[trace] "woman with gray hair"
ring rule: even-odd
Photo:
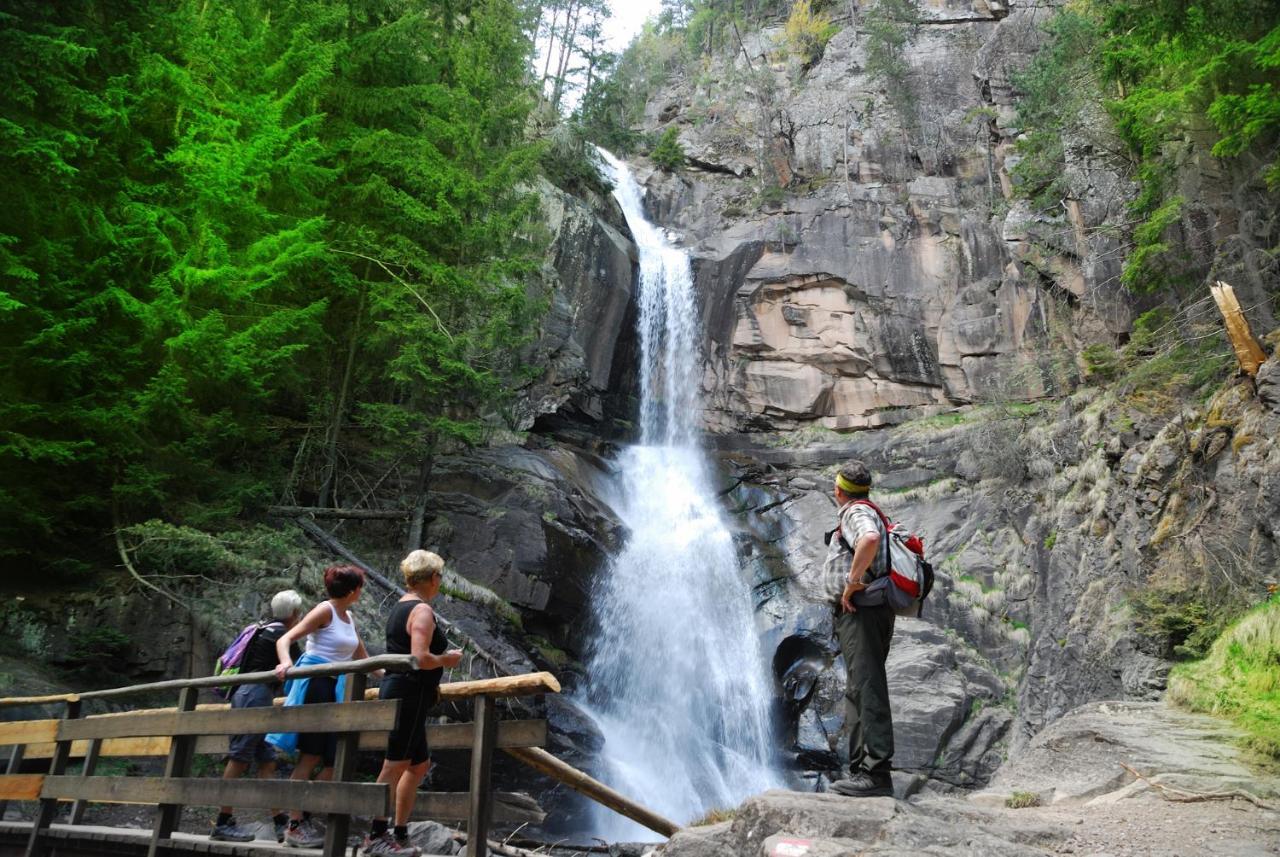
[[[274,671],[279,663],[276,647],[277,641],[300,620],[302,604],[302,597],[295,590],[285,590],[274,594],[270,604],[270,619],[263,621],[244,650],[241,669],[242,673]],[[265,741],[265,734],[231,736],[223,779],[235,779],[243,776],[256,760],[258,778],[268,779],[274,776],[276,769],[276,750]],[[275,693],[280,688],[278,684],[239,685],[230,700],[232,709],[272,706]],[[232,815],[232,806],[222,806],[209,839],[223,841],[244,842],[256,839],[254,832],[237,824]],[[277,808],[272,813],[277,842],[283,842],[288,817]]]

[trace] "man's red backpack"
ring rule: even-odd
[[[887,573],[876,579],[855,599],[855,603],[876,604],[875,593],[882,592],[884,600],[899,615],[918,617],[922,615],[924,601],[933,587],[934,573],[931,564],[924,558],[924,542],[920,536],[890,521],[877,505],[866,499],[860,499],[853,502],[870,507],[879,517],[886,536],[882,541],[882,548],[885,554]]]

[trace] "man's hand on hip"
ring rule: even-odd
[[[856,608],[852,601],[852,597],[857,593],[867,588],[867,583],[849,581],[846,584],[841,597],[841,604],[843,611],[847,613],[856,612]]]

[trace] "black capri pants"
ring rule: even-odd
[[[401,700],[395,725],[388,737],[386,756],[387,761],[408,761],[415,766],[427,761],[430,756],[425,726],[427,717],[438,696],[438,686],[433,682],[423,682],[408,676],[398,674],[386,677],[380,687],[380,700],[396,699]]]
[[[324,767],[331,767],[336,763],[337,734],[330,732],[299,733],[297,745],[299,753],[304,754],[322,756]],[[326,703],[336,702],[337,676],[321,676],[309,679],[304,698],[303,704]]]

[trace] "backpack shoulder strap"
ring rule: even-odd
[[[853,501],[850,505],[863,505],[872,509],[880,521],[883,534],[880,547],[884,562],[882,576],[887,575],[892,568],[889,534],[892,528],[892,523],[880,508],[874,503],[868,499],[862,498]]]

